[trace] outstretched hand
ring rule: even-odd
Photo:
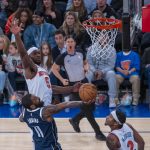
[[[11,32],[15,35],[19,34],[21,32],[22,28],[22,23],[19,25],[18,26],[19,20],[15,18],[12,24],[11,28]]]
[[[79,92],[79,88],[81,87],[82,83],[81,82],[77,82],[77,83],[73,85],[73,92]]]

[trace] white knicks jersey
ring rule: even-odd
[[[119,150],[138,150],[138,144],[135,142],[133,134],[133,130],[126,124],[123,124],[123,127],[121,129],[117,130],[113,130],[111,133],[117,136],[120,142],[121,148],[120,146]]]
[[[30,94],[32,94],[38,97],[40,97],[40,99],[44,102],[44,106],[46,106],[50,104],[51,104],[52,98],[52,92],[50,80],[48,73],[45,69],[39,66],[37,66],[38,70],[36,76],[34,78],[30,79],[26,79],[27,84],[28,88]]]

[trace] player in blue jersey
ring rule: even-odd
[[[29,127],[32,131],[33,139],[35,150],[61,150],[61,147],[59,143],[58,142],[57,130],[55,122],[53,118],[53,114],[57,113],[62,110],[66,108],[78,107],[82,106],[82,103],[84,102],[78,101],[73,101],[60,103],[56,105],[54,105],[44,106],[44,102],[40,100],[40,98],[30,94],[26,94],[22,99],[22,104],[24,108],[22,115],[20,118],[20,121],[22,121],[26,122]]]

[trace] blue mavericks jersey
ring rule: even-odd
[[[56,141],[58,140],[57,131],[56,125],[54,120],[51,122],[44,121],[42,118],[42,112],[43,108],[38,108],[34,110],[24,109],[23,118],[23,119],[27,124],[32,131],[33,141],[35,146],[35,150],[61,150],[60,144]]]

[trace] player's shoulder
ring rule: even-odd
[[[116,149],[121,147],[119,146],[121,146],[118,138],[115,134],[111,133],[107,136],[106,141],[106,143],[109,149]]]

